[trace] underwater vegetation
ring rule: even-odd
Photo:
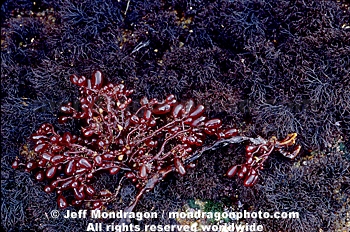
[[[257,182],[251,187],[244,187],[244,178],[238,178],[239,169],[232,179],[224,176],[232,166],[245,164],[248,160],[245,149],[252,143],[249,139],[241,143],[218,144],[216,148],[202,152],[196,145],[191,157],[201,156],[193,161],[195,168],[187,168],[184,161],[186,175],[182,176],[174,169],[149,192],[145,192],[135,207],[134,211],[178,211],[188,199],[220,201],[223,197],[231,200],[232,207],[242,210],[299,211],[301,217],[297,220],[271,220],[261,221],[266,231],[327,231],[346,230],[349,209],[350,93],[350,27],[350,11],[348,1],[167,1],[94,1],[86,0],[52,1],[5,1],[1,6],[1,145],[2,149],[1,172],[2,213],[2,227],[6,231],[79,231],[87,225],[87,220],[74,221],[65,219],[50,220],[44,215],[57,208],[57,188],[49,195],[42,190],[54,179],[39,182],[34,179],[38,168],[29,173],[21,171],[24,165],[15,170],[10,166],[17,157],[24,159],[25,152],[30,153],[33,143],[27,139],[46,122],[62,137],[66,131],[81,137],[81,119],[74,119],[60,125],[57,118],[64,115],[60,110],[61,105],[71,102],[74,109],[81,113],[79,89],[67,78],[73,73],[90,77],[95,69],[106,74],[104,85],[124,83],[125,89],[134,90],[128,111],[136,113],[141,98],[164,100],[171,93],[182,105],[194,98],[196,105],[204,105],[207,119],[221,119],[223,129],[238,128],[240,135],[256,139],[259,135],[267,142],[274,136],[281,142],[290,133],[298,133],[297,142],[301,147],[299,155],[291,160],[276,152],[272,152],[263,164],[265,170],[260,170]],[[88,185],[93,186],[96,193],[92,196],[85,194],[86,199],[98,197],[101,190],[113,191],[127,170],[121,170],[113,176],[106,170],[97,173]],[[104,205],[109,210],[124,209],[130,206],[139,190],[131,179],[125,178],[117,200]],[[74,189],[62,191],[69,205],[74,199]],[[175,222],[167,219],[154,219],[140,223],[170,224]],[[217,143],[216,135],[206,135],[204,147]],[[261,150],[252,156],[261,158]],[[65,174],[64,167],[55,174]],[[136,175],[140,169],[132,169]]]

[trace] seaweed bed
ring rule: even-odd
[[[163,98],[170,93],[183,100],[193,98],[207,107],[208,116],[223,118],[224,123],[241,128],[248,135],[268,137],[275,135],[281,138],[290,132],[298,132],[298,141],[303,147],[301,154],[292,162],[275,154],[269,161],[258,184],[252,188],[246,188],[236,179],[227,179],[223,175],[229,166],[244,159],[242,146],[231,146],[214,153],[203,154],[196,167],[184,177],[174,174],[144,196],[136,211],[178,211],[190,199],[207,199],[218,201],[227,197],[233,207],[253,210],[274,211],[299,211],[300,219],[279,220],[275,219],[261,221],[266,231],[348,231],[350,212],[350,31],[350,5],[349,1],[186,1],[113,1],[109,0],[29,1],[5,1],[1,7],[1,148],[1,215],[3,231],[82,231],[91,220],[49,219],[44,215],[57,207],[55,197],[43,192],[43,184],[34,180],[31,174],[13,170],[10,165],[30,135],[44,122],[49,122],[62,131],[77,131],[80,126],[73,122],[64,126],[57,124],[57,116],[60,105],[77,97],[79,92],[69,81],[69,74],[88,75],[99,68],[112,83],[124,81],[127,86],[135,89],[134,100],[142,96]],[[122,199],[131,199],[136,189],[128,184],[121,192]],[[101,174],[101,185],[114,185],[117,180]],[[176,223],[168,219],[147,220],[141,223],[170,224]],[[128,204],[127,200],[115,204],[114,209],[121,209]]]

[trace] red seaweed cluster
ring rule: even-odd
[[[70,102],[60,107],[64,115],[58,118],[60,123],[64,123],[71,119],[79,119],[82,126],[80,136],[72,135],[69,131],[61,135],[56,132],[51,124],[45,123],[30,137],[35,144],[33,150],[34,156],[28,159],[26,164],[20,163],[17,159],[13,164],[14,169],[20,165],[25,167],[27,171],[36,171],[35,177],[39,182],[47,179],[51,182],[45,187],[45,192],[49,193],[55,191],[58,196],[58,204],[60,208],[64,208],[71,204],[75,206],[80,205],[84,202],[89,202],[93,208],[98,208],[111,199],[112,194],[106,190],[97,192],[93,186],[92,179],[98,172],[105,171],[113,175],[123,171],[123,176],[133,182],[139,190],[139,198],[145,190],[153,188],[156,183],[171,171],[175,170],[181,175],[185,175],[187,167],[194,164],[185,165],[184,161],[193,154],[196,148],[202,146],[207,135],[215,136],[219,139],[238,135],[238,130],[234,128],[222,129],[222,123],[220,119],[208,119],[203,114],[205,109],[203,105],[196,105],[192,99],[180,104],[173,95],[168,95],[164,101],[143,97],[140,102],[140,107],[135,113],[129,112],[130,107],[132,90],[127,90],[123,84],[114,85],[110,84],[103,86],[104,79],[101,71],[95,71],[91,79],[81,76],[72,75],[70,79],[72,83],[80,87],[80,111],[76,110]],[[74,199],[68,201],[64,195],[64,191],[73,191]]]
[[[259,174],[259,170],[263,169],[264,164],[265,162],[273,151],[278,151],[284,156],[290,159],[294,159],[298,154],[302,146],[298,145],[294,146],[297,133],[293,133],[288,135],[284,140],[278,141],[276,137],[273,137],[269,140],[265,140],[259,137],[260,141],[254,144],[247,145],[245,150],[246,152],[246,162],[241,165],[234,165],[229,168],[226,174],[230,179],[237,174],[239,178],[244,179],[244,185],[247,187],[251,187],[257,182]],[[294,148],[290,151],[288,150],[290,147]]]
[[[60,123],[64,123],[71,119],[79,120],[82,127],[80,135],[72,135],[69,131],[62,134],[57,133],[51,124],[45,123],[30,137],[34,145],[31,155],[28,154],[26,163],[20,163],[19,159],[15,160],[12,167],[25,166],[26,172],[35,171],[35,177],[38,181],[49,180],[49,184],[44,189],[46,193],[56,192],[58,196],[57,200],[59,208],[64,208],[70,205],[77,206],[81,205],[85,202],[91,208],[101,208],[105,203],[115,200],[117,194],[104,189],[97,191],[93,184],[93,179],[97,173],[105,171],[112,175],[121,173],[120,184],[123,179],[130,179],[135,185],[138,191],[134,201],[124,210],[131,211],[145,192],[151,189],[170,172],[175,171],[182,175],[186,175],[186,169],[194,166],[193,161],[199,157],[205,150],[215,149],[220,145],[250,141],[246,149],[247,160],[245,164],[232,166],[227,173],[227,177],[232,177],[237,173],[240,178],[244,178],[244,185],[248,187],[252,186],[257,182],[259,169],[263,169],[263,164],[274,150],[280,151],[285,157],[294,158],[298,153],[301,146],[294,146],[296,133],[288,135],[286,139],[279,141],[274,137],[269,140],[239,136],[236,128],[223,129],[221,120],[217,118],[209,119],[204,115],[205,107],[201,105],[196,105],[192,99],[182,103],[178,102],[174,95],[169,95],[162,101],[155,99],[142,98],[138,109],[132,114],[131,109],[131,95],[134,90],[129,90],[122,84],[113,84],[103,85],[104,77],[100,71],[95,71],[90,79],[83,76],[72,75],[70,79],[72,83],[80,87],[80,110],[75,109],[72,103],[64,104],[60,109],[64,115],[58,118]],[[215,145],[204,147],[204,142],[207,136],[211,136],[216,139]],[[67,197],[66,191],[72,191],[73,197]],[[291,146],[295,147],[292,152],[287,151]]]

